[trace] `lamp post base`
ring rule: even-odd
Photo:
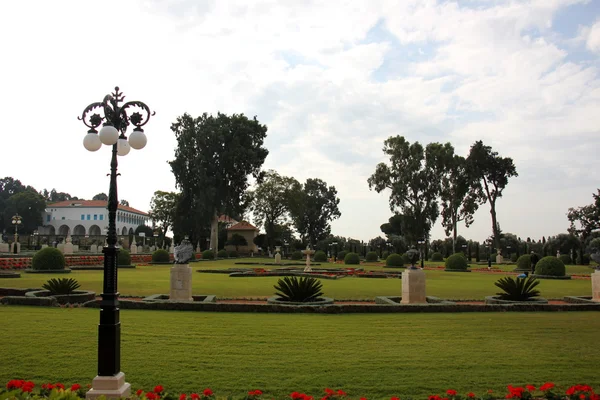
[[[86,400],[94,400],[101,396],[105,396],[106,399],[115,399],[129,397],[131,394],[131,385],[125,381],[125,375],[123,372],[119,372],[116,376],[97,376],[93,379],[92,388],[86,394]]]

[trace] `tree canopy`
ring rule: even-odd
[[[568,209],[567,217],[570,223],[569,233],[580,235],[585,239],[591,235],[592,231],[600,229],[600,189],[597,189],[597,194],[592,194],[594,202],[588,205],[580,207]]]
[[[38,193],[33,187],[28,185],[26,186],[22,184],[20,180],[9,177],[0,179],[0,232],[12,226],[12,217],[16,212],[16,205],[13,200],[11,206],[12,208],[7,210],[9,198],[17,194],[27,191]],[[45,205],[44,203],[44,208],[41,209],[40,214],[44,211]],[[20,212],[18,213],[24,217],[25,215]]]
[[[150,203],[150,217],[153,221],[155,225],[161,232],[163,237],[165,236],[168,230],[172,225],[175,218],[175,214],[178,201],[178,194],[173,192],[168,192],[157,190],[159,191],[155,191]]]
[[[98,193],[91,199],[94,200],[99,200],[108,201],[108,197],[106,193]]]
[[[18,228],[21,233],[30,233],[37,229],[42,223],[42,214],[45,210],[46,206],[46,201],[37,191],[29,189],[13,195],[5,202],[4,223],[5,227],[13,226],[12,221],[12,216],[18,213],[21,217],[21,223]]]

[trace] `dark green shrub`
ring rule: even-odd
[[[291,258],[293,260],[301,260],[303,257],[301,251],[294,251],[293,253],[292,251]]]
[[[387,260],[387,259],[390,254],[390,252],[386,251],[385,250],[382,254],[382,255],[381,259],[383,260]]]
[[[518,261],[517,255],[516,253],[512,253],[510,256],[511,263],[512,262],[514,263]]]
[[[467,270],[468,264],[467,266],[467,261],[463,253],[456,253],[447,258],[445,264],[445,268],[449,270]]]
[[[65,269],[65,260],[64,256],[61,251],[56,248],[52,247],[47,247],[36,252],[32,260],[32,270],[58,270]]]
[[[589,265],[590,263],[590,255],[588,254],[583,254],[582,259],[582,265]]]
[[[497,294],[499,298],[503,300],[520,301],[526,301],[534,297],[539,296],[540,292],[534,289],[540,282],[533,276],[529,276],[528,278],[524,278],[504,277],[495,282],[495,286],[499,287],[503,292]]]
[[[535,275],[560,276],[565,276],[566,270],[565,266],[562,260],[553,256],[546,256],[541,259],[536,265],[535,270]]]
[[[327,256],[325,252],[321,250],[317,251],[316,251],[314,255],[314,261],[317,262],[326,262],[327,260]]]
[[[562,254],[560,255],[560,259],[564,264],[565,265],[572,265],[573,263],[572,259],[571,259],[570,255],[566,254]]]
[[[42,289],[43,288],[47,290],[53,295],[66,295],[71,294],[81,286],[75,279],[71,278],[63,278],[55,279],[57,278],[52,278],[42,285]]]
[[[439,252],[434,252],[431,257],[431,261],[435,261],[438,262],[443,261],[443,255]]]
[[[341,251],[337,254],[337,258],[338,262],[340,260],[344,260],[347,253],[347,252],[343,250]]]
[[[131,265],[131,256],[129,251],[121,248],[119,251],[118,256],[118,264],[119,266],[124,265],[122,266],[127,266]]]
[[[371,262],[377,262],[378,260],[378,256],[376,252],[372,251],[366,254],[366,261]]]
[[[217,257],[220,258],[227,258],[228,254],[226,250],[224,249],[222,249],[217,252]]]
[[[294,276],[290,277],[284,277],[278,280],[277,285],[273,286],[278,292],[274,293],[281,301],[300,302],[309,302],[317,299],[323,295],[322,288],[322,284],[318,279],[311,277],[299,277]]]
[[[344,258],[344,263],[348,265],[356,265],[360,264],[360,258],[358,254],[353,252],[350,252],[346,254]]]
[[[411,265],[410,258],[406,253],[405,253],[401,255],[403,263],[403,264],[410,265]]]
[[[215,258],[215,254],[214,251],[210,250],[206,250],[202,252],[202,259],[207,259],[212,260]]]
[[[520,256],[517,261],[517,266],[516,270],[523,271],[530,271],[531,269],[531,256],[527,254]]]
[[[239,256],[238,252],[234,250],[232,250],[228,252],[228,257],[231,258],[238,258]]]
[[[166,250],[162,249],[158,249],[152,253],[152,262],[159,263],[168,263],[170,260],[169,254]]]
[[[396,253],[391,253],[386,259],[386,266],[393,267],[401,267],[404,265],[403,258],[402,256]]]

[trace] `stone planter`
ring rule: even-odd
[[[48,290],[41,290],[39,291],[32,291],[25,294],[26,297],[52,297],[56,299],[59,304],[76,303],[83,303],[92,300],[96,299],[96,293],[91,291],[79,290],[74,291],[72,294],[66,295],[51,295]]]
[[[527,301],[521,301],[503,300],[496,296],[485,296],[485,304],[501,304],[505,305],[514,304],[548,304],[548,300],[544,298],[539,297],[531,299]]]
[[[321,297],[314,301],[310,302],[292,302],[279,300],[278,296],[268,297],[267,302],[269,304],[274,304],[290,306],[320,306],[331,305],[334,303],[334,299],[325,297]]]

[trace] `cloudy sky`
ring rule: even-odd
[[[81,144],[87,129],[77,118],[89,103],[99,101],[118,84],[129,100],[143,100],[157,113],[147,125],[148,147],[119,159],[119,195],[137,209],[147,210],[154,190],[175,190],[174,179],[167,162],[173,158],[176,142],[169,125],[184,111],[196,116],[204,112],[244,113],[256,117],[269,128],[266,144],[270,152],[264,166],[301,180],[317,177],[338,188],[342,217],[333,223],[333,233],[364,240],[380,235],[379,226],[389,218],[388,193],[370,192],[366,181],[383,159],[382,142],[391,135],[404,135],[410,142],[452,142],[458,154],[466,155],[472,142],[482,140],[503,156],[513,157],[520,177],[512,179],[497,206],[501,229],[524,237],[539,238],[567,231],[567,208],[590,203],[599,184],[600,116],[600,0],[476,0],[442,1],[427,0],[279,1],[174,0],[33,1],[22,0],[0,2],[0,76],[1,176],[12,176],[39,189],[52,188],[85,198],[108,191],[109,148],[89,154]],[[492,231],[488,204],[476,213],[474,226],[458,230],[466,237],[483,241]],[[445,237],[439,221],[432,232],[433,239]]]

